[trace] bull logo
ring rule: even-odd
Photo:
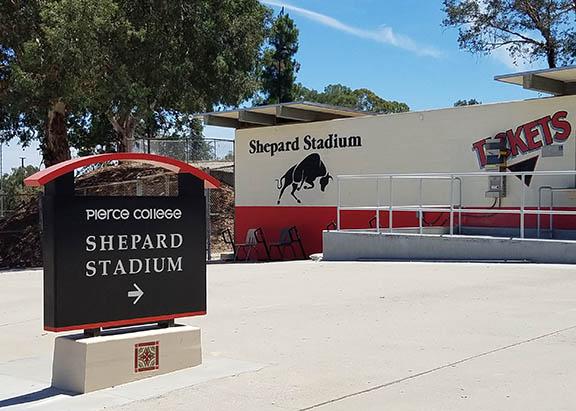
[[[323,193],[327,185],[333,177],[328,172],[325,165],[321,159],[319,154],[314,153],[309,155],[298,164],[291,167],[280,179],[276,179],[277,187],[280,191],[279,197],[277,203],[279,205],[284,192],[290,185],[292,186],[291,195],[299,204],[302,201],[296,197],[295,193],[303,188],[307,190],[315,188],[315,182],[319,177],[320,188]]]

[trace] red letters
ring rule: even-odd
[[[568,115],[568,111],[558,111],[552,116],[547,116],[524,124],[516,128],[516,130],[511,129],[496,135],[496,138],[504,140],[509,151],[509,157],[513,157],[535,151],[546,145],[551,145],[555,142],[564,142],[569,138],[572,131],[572,125],[565,119]],[[485,149],[486,139],[473,143],[473,151],[475,151],[481,168],[484,168],[487,162]],[[552,133],[552,128],[555,133]]]
[[[541,126],[544,137],[544,141],[546,145],[550,145],[553,144],[553,140],[550,128],[550,122],[552,121],[550,116],[546,116],[546,117],[540,119],[536,121],[537,124]]]
[[[513,130],[508,130],[507,133],[508,146],[509,146],[512,156],[516,156],[520,153],[525,153],[528,151],[528,147],[524,141],[520,137],[523,130],[525,126],[521,126],[517,128],[516,132],[513,132]]]
[[[554,135],[554,139],[559,142],[562,142],[569,138],[571,131],[571,126],[569,122],[564,120],[568,114],[566,111],[559,111],[553,115],[552,120],[552,126],[557,130],[561,130]]]
[[[523,126],[525,139],[527,143],[528,150],[531,151],[536,150],[542,147],[542,141],[537,141],[533,139],[540,135],[539,129],[537,127],[538,122],[534,121],[529,123],[528,123]]]
[[[483,140],[478,141],[473,144],[473,150],[476,152],[479,163],[481,167],[483,169],[487,162],[485,150],[484,148],[486,143],[486,139],[481,139]]]

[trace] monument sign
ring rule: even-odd
[[[204,188],[219,186],[218,181],[199,170],[173,159],[141,153],[120,153],[93,156],[69,161],[39,172],[26,180],[27,185],[45,185],[45,191],[41,199],[42,238],[44,265],[44,326],[46,330],[58,332],[79,329],[90,329],[165,321],[180,317],[206,314],[205,220],[206,216]],[[178,195],[173,197],[111,196],[75,196],[73,168],[114,159],[150,162],[173,170],[178,169]]]

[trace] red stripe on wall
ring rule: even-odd
[[[520,214],[493,214],[490,209],[486,209],[486,214],[462,214],[462,226],[479,227],[483,227],[516,228],[520,227]],[[576,229],[576,215],[555,215],[553,218],[553,225],[555,229]],[[537,228],[537,215],[531,215],[527,214],[525,217],[525,228]],[[550,219],[549,215],[541,215],[541,229],[549,229]],[[560,207],[555,207],[554,210],[574,211],[574,208]],[[502,207],[502,209],[514,209],[519,210],[518,208],[506,207]],[[537,208],[531,207],[526,210],[534,210]],[[545,212],[547,209],[543,209]]]
[[[237,243],[244,243],[247,231],[251,228],[262,228],[268,243],[278,241],[280,231],[285,227],[296,226],[302,239],[306,255],[321,252],[322,246],[322,232],[331,221],[336,221],[336,207],[235,207],[235,234]],[[261,246],[258,250],[258,258],[263,260],[265,253]],[[271,257],[278,258],[278,254]]]
[[[244,244],[247,231],[251,228],[262,228],[267,242],[271,243],[278,242],[281,229],[296,225],[301,237],[307,255],[322,252],[322,232],[332,222],[336,222],[337,207],[290,207],[268,206],[241,206],[235,208],[235,242]],[[488,208],[485,214],[467,214],[463,213],[462,222],[464,226],[483,227],[504,227],[515,228],[519,227],[520,217],[516,214],[493,214]],[[355,229],[370,228],[370,220],[375,216],[375,212],[368,210],[341,212],[341,228],[346,229]],[[397,228],[408,227],[418,227],[418,217],[416,211],[399,211],[393,213],[393,227]],[[424,212],[424,226],[449,226],[449,213]],[[576,229],[576,216],[554,216],[554,227],[558,229]],[[536,228],[537,215],[525,215],[525,228]],[[388,229],[388,211],[380,211],[380,226]],[[256,257],[260,260],[266,259],[265,249],[259,245]],[[541,225],[543,229],[548,228],[549,216],[542,215]],[[454,225],[458,225],[458,217],[455,211]],[[275,252],[271,259],[280,259],[279,255]],[[296,258],[302,258],[301,252],[297,251]],[[288,251],[286,257],[290,258]],[[557,208],[565,210],[568,208]]]
[[[268,243],[278,242],[281,229],[296,225],[301,237],[307,255],[322,252],[322,232],[332,222],[336,222],[337,207],[293,207],[253,206],[235,207],[235,242],[244,244],[247,231],[251,228],[262,228]],[[374,211],[342,211],[341,216],[341,228],[370,228],[369,222],[375,215]],[[411,227],[419,225],[416,212],[394,212],[393,227]],[[388,221],[388,212],[381,212],[381,227],[387,227]],[[426,213],[426,220],[431,223],[438,218],[439,213]],[[264,259],[265,253],[263,247],[258,247],[258,259]],[[440,225],[445,219],[440,219],[435,225]],[[275,254],[271,258],[278,259],[279,255]],[[300,252],[296,258],[302,258]]]

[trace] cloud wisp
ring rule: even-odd
[[[418,44],[409,37],[395,33],[391,27],[387,26],[382,26],[373,30],[368,30],[348,25],[330,16],[299,7],[277,0],[261,0],[262,3],[271,6],[282,7],[315,22],[352,35],[361,38],[392,46],[409,51],[418,55],[438,58],[443,54],[434,47],[423,46]]]

